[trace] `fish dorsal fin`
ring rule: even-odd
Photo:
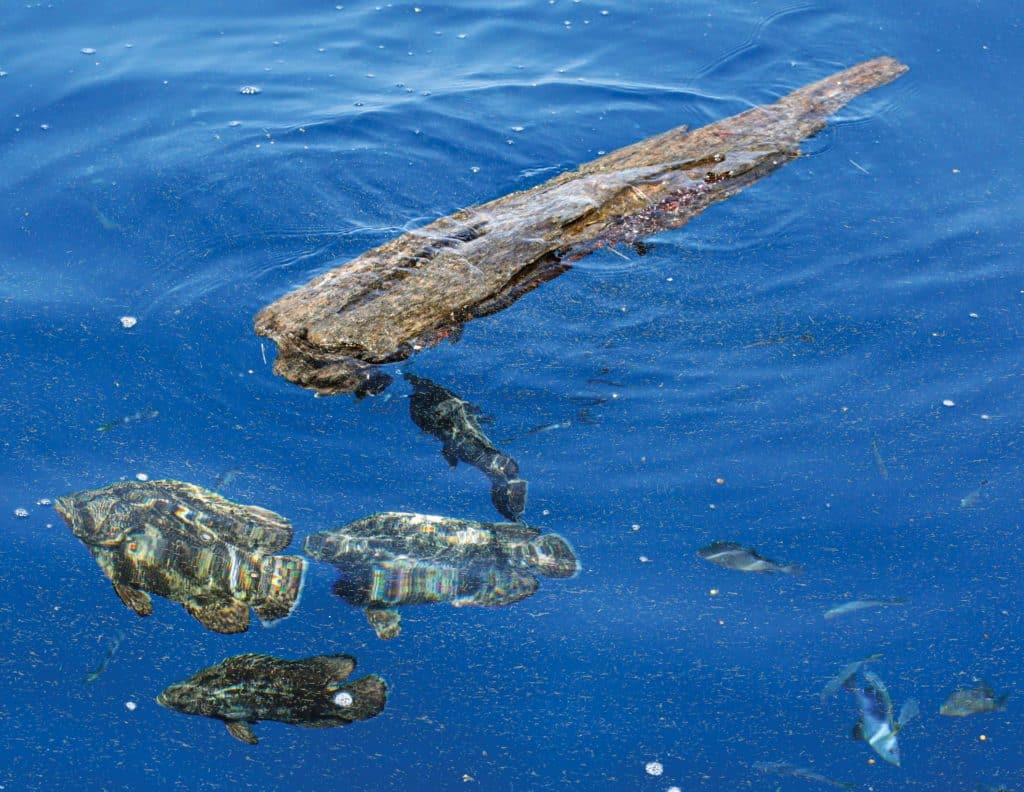
[[[199,621],[203,626],[212,631],[223,634],[232,634],[244,632],[249,628],[249,607],[234,600],[227,600],[205,603],[199,603],[194,600],[189,600],[183,603],[187,612]]]
[[[143,617],[151,615],[153,609],[151,597],[146,592],[123,583],[114,582],[113,585],[116,593],[123,603],[137,614]]]
[[[356,659],[349,655],[339,654],[337,655],[322,655],[311,658],[309,662],[319,664],[328,680],[325,686],[330,690],[337,689],[352,673],[356,666]]]
[[[386,609],[368,608],[365,612],[366,618],[377,634],[377,637],[383,640],[390,640],[398,636],[401,631],[401,617],[399,613],[392,609]]]
[[[226,728],[232,736],[245,743],[252,745],[258,744],[258,739],[250,725],[243,721],[225,721]]]

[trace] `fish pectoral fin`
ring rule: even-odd
[[[397,611],[390,609],[385,609],[367,608],[365,611],[366,618],[375,631],[378,637],[383,640],[389,640],[398,636],[401,631],[401,616]]]
[[[188,613],[194,617],[209,630],[223,634],[232,634],[244,632],[248,629],[250,619],[248,606],[233,600],[219,601],[200,603],[193,600],[189,600],[183,603]]]
[[[226,728],[231,735],[237,739],[250,745],[254,745],[258,744],[258,739],[250,725],[243,721],[225,721]]]
[[[144,591],[125,584],[114,582],[113,585],[116,593],[123,603],[141,617],[145,617],[151,615],[153,608],[150,596]]]
[[[456,468],[458,463],[458,459],[451,445],[445,444],[442,449],[442,455],[451,468]]]

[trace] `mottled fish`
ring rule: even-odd
[[[306,562],[301,556],[274,556],[291,542],[293,528],[282,516],[262,508],[237,504],[196,485],[174,481],[120,482],[104,488],[73,493],[56,500],[55,507],[76,535],[89,549],[124,604],[141,616],[152,614],[151,593],[178,602],[208,629],[221,633],[236,633],[248,630],[250,606],[262,621],[270,622],[290,615],[300,598]]]
[[[855,696],[860,710],[860,718],[853,729],[852,736],[855,740],[863,740],[884,760],[896,766],[900,766],[900,753],[897,736],[904,726],[919,714],[918,703],[913,699],[907,700],[902,707],[898,718],[894,719],[893,705],[887,689],[881,679],[870,671],[863,671],[864,687],[857,687],[852,678],[844,682],[844,687]]]
[[[287,660],[260,654],[244,654],[229,658],[165,689],[156,699],[159,704],[174,711],[222,720],[232,736],[253,746],[259,742],[250,725],[261,720],[272,720],[310,728],[329,728],[371,718],[383,712],[387,699],[387,685],[381,677],[372,674],[346,684],[356,665],[355,659],[347,655],[326,655],[297,660]]]
[[[849,601],[833,607],[824,612],[824,618],[829,619],[835,618],[839,616],[866,609],[893,606],[899,606],[905,604],[905,600],[901,599],[895,599],[893,600],[857,600]]]
[[[313,534],[306,539],[303,550],[314,559],[333,564],[342,573],[334,592],[351,604],[364,608],[369,621],[380,638],[391,639],[400,633],[400,619],[394,608],[405,605],[449,602],[455,606],[499,607],[511,604],[534,594],[539,584],[536,575],[563,579],[575,575],[579,565],[570,545],[557,534],[541,534],[538,529],[516,523],[483,523],[470,520],[417,514],[388,512],[369,516],[332,531]]]
[[[798,564],[780,564],[763,557],[754,550],[734,542],[716,541],[698,550],[697,554],[702,558],[710,562],[723,567],[744,572],[769,573],[783,573],[791,575],[800,575],[803,571],[803,567]]]
[[[983,681],[971,688],[960,688],[953,692],[940,707],[940,715],[955,717],[963,717],[975,714],[1005,710],[1009,693],[997,696],[991,687]]]
[[[407,373],[404,378],[414,387],[410,400],[410,413],[413,421],[420,429],[442,441],[442,455],[453,469],[459,461],[480,469],[491,481],[491,499],[497,510],[507,519],[517,520],[525,510],[527,494],[527,482],[519,476],[519,468],[516,461],[496,448],[480,426],[480,409],[430,380]]]

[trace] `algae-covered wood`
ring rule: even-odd
[[[455,333],[463,322],[503,309],[530,290],[564,272],[578,259],[604,246],[633,243],[650,234],[682,226],[714,202],[724,200],[800,155],[798,143],[822,129],[828,118],[854,98],[903,74],[908,67],[887,56],[859,64],[793,92],[775,102],[691,131],[682,126],[615,151],[530,189],[462,210],[399,237],[321,275],[261,310],[255,318],[256,333],[274,339],[279,350],[274,372],[322,394],[380,391],[391,380],[375,366],[400,360]]]

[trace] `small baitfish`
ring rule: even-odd
[[[893,600],[857,600],[849,601],[833,607],[824,612],[824,618],[831,619],[847,614],[866,609],[891,606],[899,606],[905,604],[905,599],[895,599]]]
[[[103,425],[99,426],[97,430],[102,433],[107,432],[117,427],[128,426],[146,421],[156,419],[159,415],[159,411],[155,410],[148,410],[140,411]]]
[[[846,789],[856,788],[854,783],[835,780],[809,769],[786,763],[770,762],[755,762],[753,768],[763,773],[776,775],[793,777],[834,787]]]
[[[803,571],[803,566],[798,564],[779,564],[760,555],[754,550],[734,542],[716,541],[697,551],[698,556],[712,563],[726,568],[744,572],[769,573],[783,573],[791,575],[800,575]]]
[[[124,638],[124,631],[118,631],[116,635],[110,639],[107,651],[103,658],[96,668],[84,677],[83,683],[88,684],[94,682],[102,675],[117,652]]]
[[[54,505],[109,579],[122,602],[140,616],[149,616],[153,609],[150,593],[181,603],[187,612],[209,629],[221,633],[236,633],[248,630],[251,607],[264,623],[290,616],[299,600],[307,561],[300,556],[275,555],[291,543],[292,527],[286,519],[266,509],[235,503],[197,485],[170,481],[120,482],[99,489],[76,492],[57,499]]]
[[[997,696],[990,686],[982,681],[972,688],[960,688],[953,692],[941,706],[939,711],[941,715],[953,717],[963,717],[975,714],[1005,710],[1009,693]]]
[[[844,687],[855,696],[860,710],[860,718],[852,732],[853,739],[865,741],[881,758],[890,763],[899,766],[901,761],[897,736],[904,726],[919,714],[919,708],[916,700],[912,699],[907,700],[902,707],[898,718],[893,718],[893,705],[889,694],[882,680],[871,671],[863,671],[864,685],[862,689],[855,685],[852,677],[844,683]]]
[[[832,696],[841,688],[867,663],[876,661],[882,659],[882,654],[876,653],[861,660],[855,661],[848,664],[834,677],[825,685],[820,694],[820,699],[823,702]]]
[[[345,684],[357,665],[355,659],[348,655],[326,655],[297,660],[287,660],[260,654],[245,654],[231,657],[165,689],[156,699],[160,705],[177,712],[223,720],[231,736],[253,746],[259,742],[250,725],[261,720],[272,720],[309,728],[329,728],[371,718],[381,713],[387,703],[387,685],[378,675],[369,675]]]

